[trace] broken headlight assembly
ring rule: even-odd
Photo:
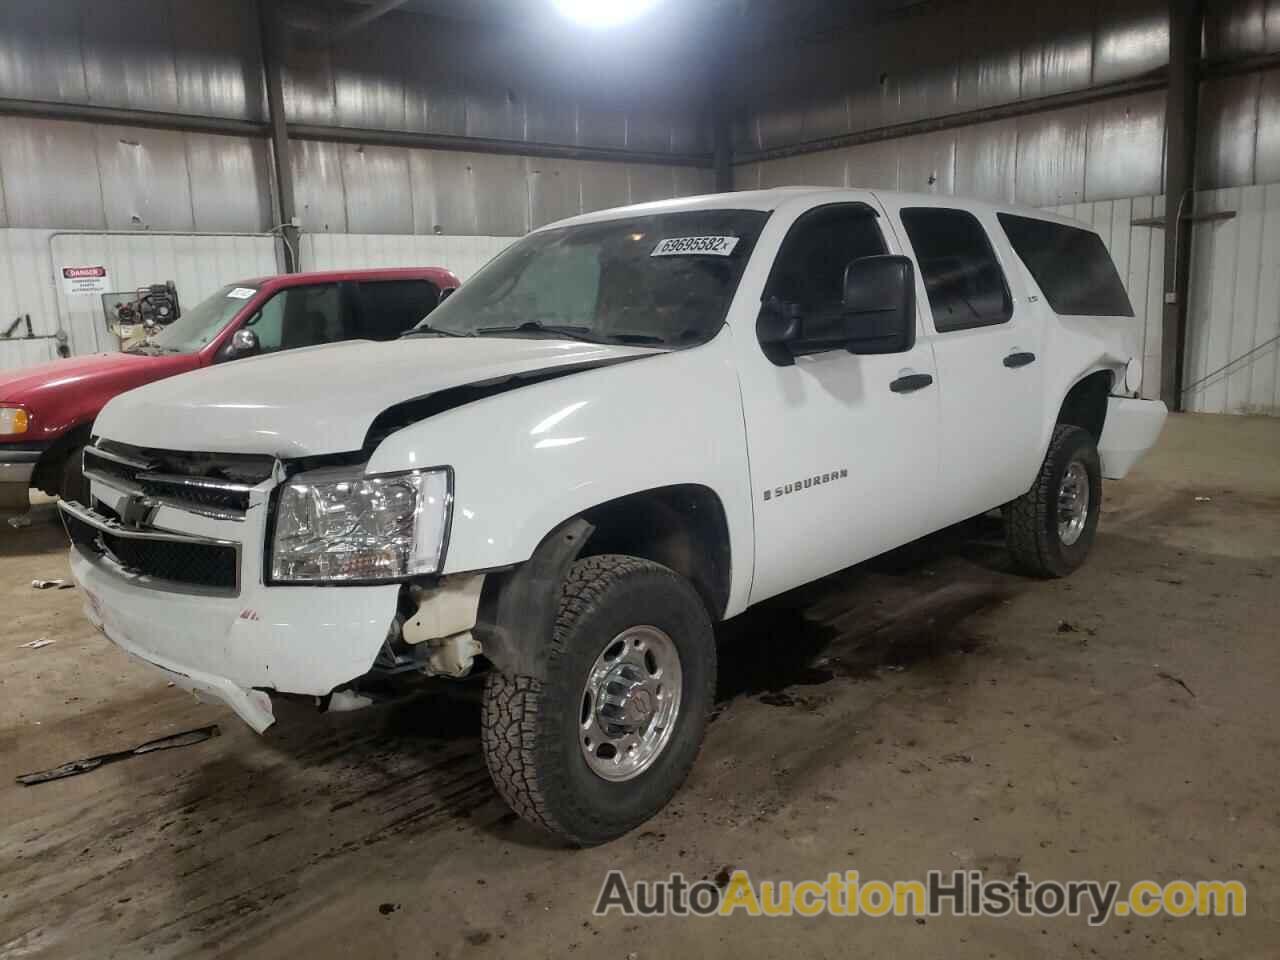
[[[349,471],[324,470],[300,474],[279,487],[269,554],[270,582],[281,584],[378,583],[438,573],[442,566],[451,516],[452,472],[446,468],[373,476],[354,475]]]

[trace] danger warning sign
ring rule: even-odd
[[[107,269],[103,266],[66,266],[61,268],[64,290],[67,295],[100,295],[109,291],[109,277]]]

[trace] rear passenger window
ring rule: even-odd
[[[395,339],[414,326],[431,312],[439,304],[439,288],[427,280],[366,281],[356,284],[356,292],[360,310],[360,337],[376,341]]]
[[[1029,270],[1053,310],[1062,315],[1109,316],[1133,316],[1133,310],[1123,283],[1101,238],[1092,231],[1033,218],[1001,213],[998,218],[1016,253]]]
[[[986,234],[976,217],[966,211],[940,208],[910,208],[901,210],[901,218],[916,256],[933,313],[935,328],[940,333],[1008,322],[1012,315],[1012,299],[1002,271]]]

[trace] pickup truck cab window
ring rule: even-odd
[[[917,207],[901,209],[900,216],[916,256],[931,306],[936,331],[942,333],[1008,322],[1012,315],[1012,300],[1006,280],[983,227],[970,212],[954,209]]]
[[[508,337],[550,336],[606,343],[685,347],[708,341],[720,330],[748,259],[769,213],[762,211],[715,209],[632,217],[535,232],[500,254],[434,312],[421,333]]]
[[[257,335],[259,353],[263,354],[340,341],[354,336],[350,312],[339,283],[287,288],[273,296],[245,326]]]
[[[402,281],[361,281],[349,283],[358,313],[357,334],[360,338],[378,341],[395,339],[411,328],[433,311],[440,301],[440,289],[428,280],[406,280]]]

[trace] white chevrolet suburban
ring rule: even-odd
[[[539,229],[507,249],[401,341],[323,346],[208,368],[118,396],[100,414],[83,462],[92,502],[62,504],[87,616],[116,644],[186,687],[218,696],[259,732],[273,723],[273,695],[310,695],[324,707],[349,708],[413,678],[485,672],[482,745],[498,791],[521,816],[579,845],[605,842],[640,824],[670,800],[694,762],[713,702],[717,658],[712,625],[770,597],[965,519],[1001,507],[1014,564],[1033,576],[1065,576],[1082,563],[1096,534],[1103,476],[1120,479],[1157,438],[1167,411],[1139,398],[1141,333],[1120,278],[1099,236],[1082,225],[1040,212],[939,197],[806,187],[684,199],[598,212]]]

